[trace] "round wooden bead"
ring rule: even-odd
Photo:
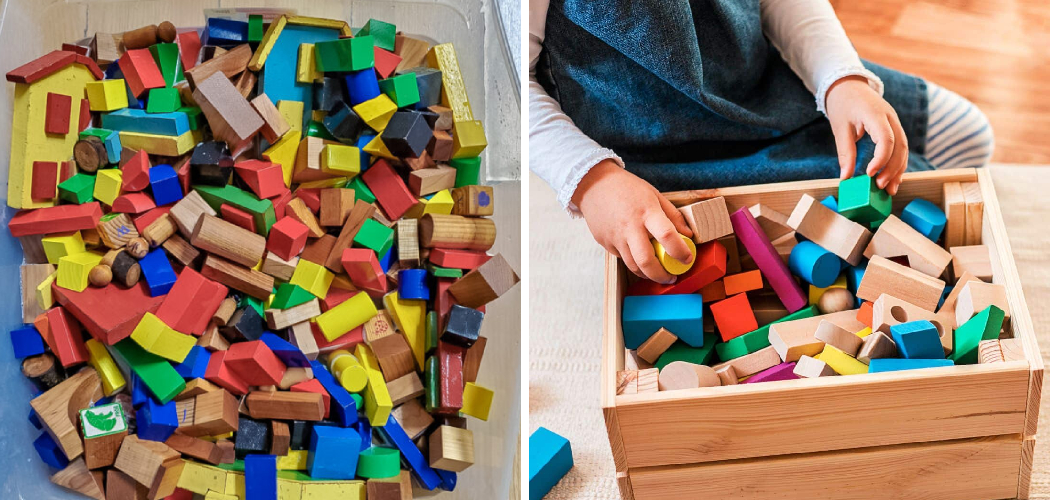
[[[823,288],[831,286],[837,278],[841,270],[841,259],[829,251],[810,241],[804,241],[797,244],[792,250],[788,262],[791,272],[816,287]]]
[[[92,286],[103,287],[107,285],[112,281],[113,275],[112,270],[109,266],[100,264],[91,269],[89,273],[89,281]]]
[[[679,235],[684,242],[689,247],[691,254],[689,261],[684,263],[667,254],[662,244],[655,240],[651,240],[657,258],[666,271],[670,274],[675,275],[681,275],[690,269],[695,261],[696,253],[696,248],[694,243],[691,238],[686,237],[683,235]]]
[[[133,258],[139,259],[143,258],[150,250],[150,246],[146,239],[140,237],[134,238],[127,243],[127,251]]]
[[[165,21],[158,25],[157,32],[157,36],[163,43],[170,43],[175,40],[177,33],[175,26],[170,21]]]
[[[682,361],[676,361],[666,365],[660,372],[658,382],[659,390],[663,391],[687,389],[701,387],[713,387],[721,385],[719,377],[713,368],[708,366],[695,364]]]
[[[840,288],[829,288],[823,293],[818,301],[817,306],[818,310],[823,314],[829,314],[853,309],[855,304],[855,297],[848,289]]]

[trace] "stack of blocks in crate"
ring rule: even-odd
[[[96,499],[352,499],[411,499],[413,483],[426,490],[455,488],[456,474],[474,464],[474,443],[465,416],[487,421],[494,393],[476,382],[487,339],[480,335],[485,306],[515,285],[519,278],[501,255],[487,255],[495,240],[492,188],[478,184],[485,138],[481,122],[474,119],[454,49],[402,35],[389,23],[373,19],[356,31],[342,21],[286,15],[270,17],[237,14],[234,18],[209,17],[203,32],[162,23],[119,34],[96,33],[89,47],[69,44],[6,74],[16,85],[8,204],[20,210],[8,224],[26,254],[21,270],[24,323],[9,333],[24,374],[35,386],[31,419],[42,432],[33,443],[45,463],[56,469],[51,482]]]
[[[730,212],[723,198],[708,199],[679,208],[693,232],[694,254],[693,262],[681,263],[657,250],[657,257],[668,271],[679,276],[674,284],[664,285],[641,279],[628,286],[622,305],[622,328],[626,350],[625,369],[617,373],[616,394],[637,393],[983,363],[1015,359],[1020,351],[1017,339],[1000,337],[1011,316],[1004,285],[993,284],[989,249],[982,244],[983,203],[977,183],[946,183],[943,208],[921,198],[910,201],[899,215],[892,214],[892,198],[867,175],[841,181],[837,196],[818,201],[805,193],[789,215],[760,204]]]

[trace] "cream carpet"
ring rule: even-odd
[[[603,250],[594,242],[582,220],[571,220],[559,206],[553,193],[538,177],[530,178],[530,359],[529,363],[530,433],[541,425],[568,438],[572,444],[575,467],[552,491],[548,499],[583,499],[606,500],[618,498],[613,465],[598,400],[603,278]],[[993,177],[1044,360],[1050,355],[1050,309],[1044,306],[1050,299],[1050,261],[1047,257],[1050,240],[1047,221],[1050,210],[1050,167],[1014,166],[993,166]],[[1050,398],[1044,396],[1030,498],[1050,499]]]

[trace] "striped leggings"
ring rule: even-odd
[[[971,102],[949,90],[928,82],[928,119],[925,157],[937,169],[951,168],[980,167],[987,164],[994,150],[994,138],[992,129],[985,115]]]

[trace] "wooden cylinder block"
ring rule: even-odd
[[[202,215],[198,220],[191,236],[191,244],[200,249],[227,259],[231,261],[249,268],[254,267],[262,259],[266,249],[266,238],[229,222],[210,215]]]
[[[142,235],[153,249],[158,247],[174,234],[178,229],[174,219],[169,214],[165,213],[151,223],[143,230]]]
[[[73,149],[73,156],[79,168],[85,172],[92,173],[96,171],[107,163],[108,153],[102,141],[95,137],[89,137],[76,142]]]
[[[465,249],[483,251],[488,250],[495,243],[496,231],[495,223],[491,219],[481,218],[473,218],[451,215],[425,214],[420,221],[420,242],[423,247],[430,248]]]
[[[147,48],[157,43],[158,29],[157,25],[153,24],[136,29],[128,31],[124,33],[123,38],[125,48],[129,50]]]
[[[36,356],[27,357],[22,363],[22,372],[41,392],[45,392],[61,383],[65,379],[55,357],[47,352]]]
[[[714,369],[708,366],[695,364],[682,361],[677,361],[667,364],[659,373],[659,390],[663,391],[687,389],[701,387],[714,387],[722,385],[719,376]]]
[[[138,283],[141,276],[141,268],[137,260],[126,251],[120,251],[115,256],[110,264],[113,280],[126,287],[131,287]]]

